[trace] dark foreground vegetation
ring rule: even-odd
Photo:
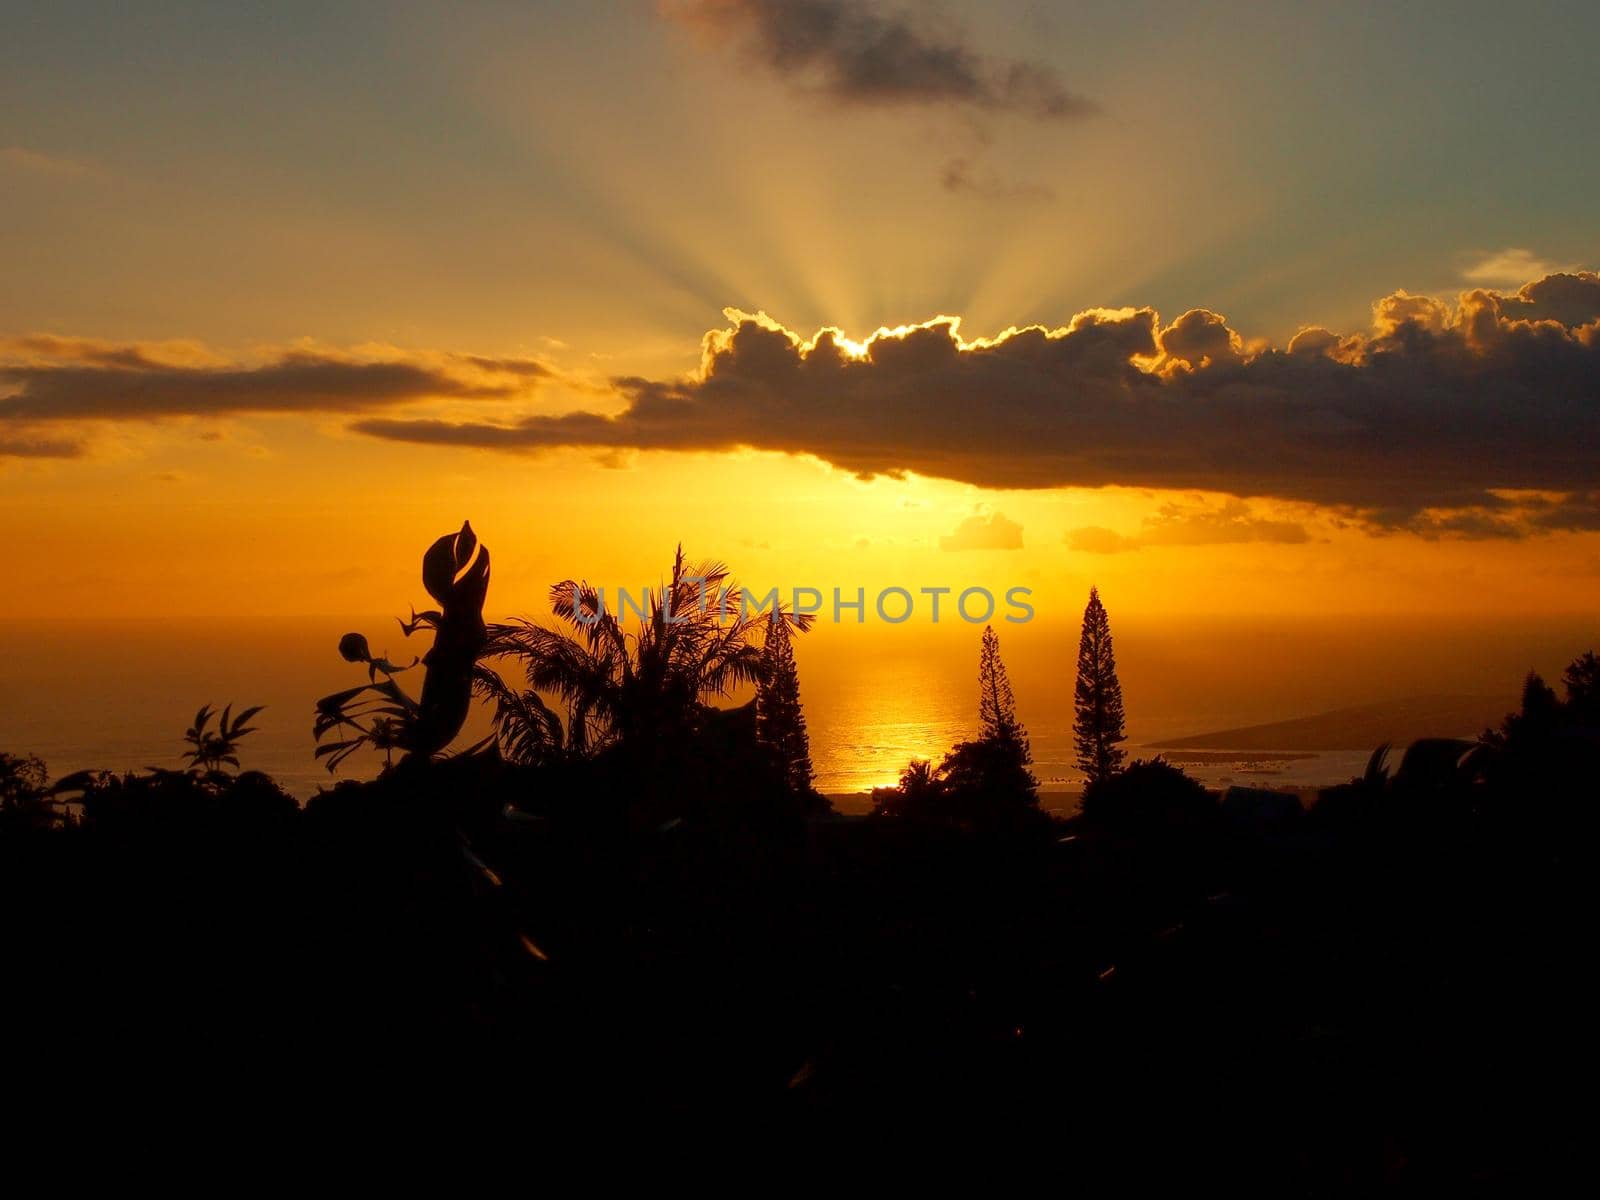
[[[1600,673],[1591,654],[1573,663],[1560,694],[1530,678],[1521,710],[1476,743],[1416,743],[1391,773],[1380,752],[1363,778],[1325,792],[1309,810],[1277,792],[1210,793],[1160,760],[1109,769],[1091,785],[1080,817],[1057,823],[1038,811],[995,640],[984,639],[979,735],[936,768],[921,764],[864,819],[831,815],[810,791],[791,727],[776,749],[760,737],[761,710],[683,706],[667,737],[601,735],[599,748],[512,761],[501,741],[452,758],[409,752],[373,782],[340,782],[301,808],[262,774],[229,771],[242,719],[195,723],[190,770],[48,781],[35,760],[0,759],[0,909],[11,1086],[50,1104],[127,1104],[156,1077],[197,1106],[262,1104],[270,1080],[304,1096],[330,1090],[365,1112],[377,1097],[431,1113],[482,1104],[541,1130],[555,1111],[622,1141],[672,1120],[700,1130],[683,1153],[709,1156],[737,1118],[804,1147],[865,1145],[925,1162],[981,1144],[1048,1154],[1067,1173],[1277,1182],[1293,1194],[1526,1182],[1572,1168],[1589,1138],[1582,1102],[1595,1062],[1595,801],[1600,773]],[[1110,742],[1085,735],[1103,763]]]

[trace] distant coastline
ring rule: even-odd
[[[1446,694],[1414,697],[1388,702],[1330,710],[1294,719],[1215,731],[1145,744],[1152,750],[1225,752],[1220,757],[1183,759],[1169,754],[1170,761],[1198,763],[1232,760],[1244,752],[1271,752],[1276,759],[1289,759],[1313,756],[1320,751],[1356,751],[1387,743],[1400,747],[1425,737],[1474,737],[1497,722],[1513,706],[1514,696]]]

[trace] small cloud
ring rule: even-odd
[[[170,470],[156,473],[152,477],[155,481],[164,483],[175,484],[186,482],[188,477],[184,473],[174,470]]]
[[[1257,517],[1242,500],[1230,499],[1217,508],[1201,505],[1164,504],[1154,514],[1144,519],[1141,531],[1129,537],[1099,526],[1082,527],[1068,532],[1064,539],[1073,550],[1104,555],[1160,546],[1199,546],[1253,543],[1302,544],[1310,540],[1306,529],[1296,522]]]
[[[81,442],[69,439],[25,436],[9,436],[0,432],[0,458],[52,458],[71,459],[84,457],[85,448]]]
[[[1111,554],[1139,548],[1137,542],[1107,528],[1096,526],[1086,526],[1069,531],[1063,538],[1072,550],[1095,554]]]
[[[987,516],[975,515],[967,518],[953,533],[940,537],[940,548],[945,551],[990,550],[1013,550],[1023,548],[1022,526],[997,512]]]
[[[1563,268],[1539,257],[1529,249],[1512,247],[1485,255],[1463,271],[1463,278],[1469,282],[1485,286],[1519,287],[1524,284],[1554,274]]]
[[[1305,528],[1299,523],[1256,516],[1248,504],[1239,499],[1229,499],[1217,508],[1166,503],[1153,516],[1146,518],[1139,540],[1145,545],[1203,545],[1255,543],[1302,544],[1310,540]]]
[[[991,171],[980,171],[971,158],[957,158],[947,163],[941,174],[941,183],[946,191],[1005,202],[1040,203],[1055,199],[1055,190],[1044,184],[1020,181],[1014,182],[1002,180]]]
[[[618,447],[605,450],[593,455],[591,460],[599,467],[610,470],[631,470],[636,464],[639,452],[633,448]]]
[[[95,173],[94,168],[83,162],[17,145],[0,147],[0,166],[16,171],[33,175],[59,178],[84,177]]]

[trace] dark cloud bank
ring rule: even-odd
[[[1345,338],[1323,329],[1303,329],[1286,348],[1251,353],[1219,314],[1193,309],[1165,327],[1151,309],[1084,312],[1062,330],[1025,329],[968,344],[948,319],[872,338],[863,357],[850,356],[828,329],[807,342],[763,317],[732,313],[733,327],[707,335],[702,371],[683,380],[617,379],[627,408],[615,416],[586,412],[533,417],[512,425],[370,418],[355,427],[371,435],[417,442],[513,450],[555,446],[692,450],[749,447],[813,455],[861,475],[913,472],[995,488],[1122,485],[1214,491],[1332,505],[1374,529],[1408,529],[1427,535],[1518,536],[1531,531],[1600,527],[1600,275],[1554,274],[1509,295],[1477,289],[1452,304],[1399,291],[1375,304],[1373,331]]]
[[[1552,274],[1510,295],[1478,288],[1450,302],[1399,291],[1375,303],[1373,329],[1357,336],[1305,328],[1283,349],[1252,350],[1217,313],[1197,308],[1164,325],[1152,309],[1094,310],[1057,329],[1028,328],[965,343],[949,318],[875,336],[857,356],[829,329],[806,341],[767,318],[730,312],[731,327],[707,334],[701,370],[682,379],[618,378],[611,385],[625,403],[621,413],[575,412],[506,422],[409,419],[395,408],[429,399],[508,400],[526,396],[551,370],[534,360],[394,353],[378,360],[299,350],[255,366],[220,363],[181,348],[39,337],[0,344],[0,457],[75,457],[83,450],[73,434],[91,421],[309,411],[367,414],[352,427],[368,435],[409,442],[518,451],[570,446],[604,451],[760,449],[811,455],[864,476],[910,472],[995,488],[1121,485],[1275,498],[1327,506],[1375,531],[1406,529],[1426,536],[1513,537],[1544,531],[1600,528],[1600,274]],[[1095,549],[1111,550],[1205,539],[1296,540],[1298,528],[1231,511],[1215,518],[1160,521],[1120,544],[1100,535]]]
[[[451,354],[395,356],[377,361],[296,349],[257,366],[219,363],[200,348],[178,344],[117,343],[36,334],[0,344],[0,457],[80,457],[85,449],[78,439],[42,435],[39,428],[65,422],[316,412],[360,413],[425,399],[506,399],[528,394],[529,388],[552,372],[538,361]]]

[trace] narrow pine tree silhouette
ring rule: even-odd
[[[763,677],[758,686],[756,702],[756,725],[758,741],[769,749],[781,767],[787,785],[792,792],[802,795],[811,792],[814,775],[804,714],[800,703],[798,679],[788,620],[775,610],[769,620],[762,653]]]
[[[1024,751],[1023,762],[1032,762],[1026,732],[1016,718],[1014,694],[999,652],[999,639],[991,626],[986,626],[981,643],[979,679],[980,685],[980,737],[984,740],[1017,742]]]
[[[1078,670],[1075,693],[1074,739],[1078,765],[1092,783],[1108,778],[1120,771],[1125,755],[1119,744],[1125,740],[1125,716],[1121,687],[1117,675],[1108,618],[1097,589],[1092,587],[1084,615],[1078,658]]]
[[[979,705],[980,733],[977,739],[957,744],[941,763],[935,775],[970,820],[986,822],[1011,820],[1021,811],[1036,806],[1038,782],[1029,769],[1032,759],[1027,734],[1016,718],[1013,693],[999,651],[999,641],[991,626],[986,628],[981,641],[979,672]]]

